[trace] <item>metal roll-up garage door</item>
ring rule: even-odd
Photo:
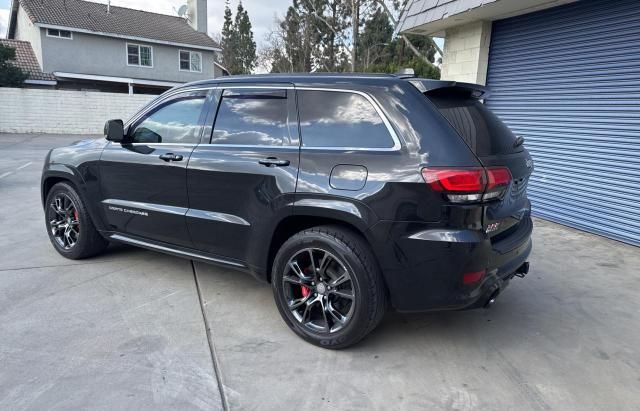
[[[640,246],[640,1],[584,0],[564,6],[493,22],[487,84],[493,92],[486,103],[495,112],[519,135],[523,136],[535,162],[535,170],[528,188],[534,215]]]

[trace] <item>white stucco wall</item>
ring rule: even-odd
[[[42,54],[41,29],[33,24],[22,6],[20,6],[18,10],[15,37],[16,40],[28,41],[31,45],[35,55],[39,63],[41,68],[43,63]]]
[[[469,24],[446,30],[445,35],[445,39],[443,61],[441,76],[442,80],[453,80],[463,82],[475,83],[484,85],[486,81],[491,34],[491,22],[487,21],[478,21]]]
[[[0,132],[23,133],[89,134],[102,134],[106,119],[120,119],[127,120],[156,96],[150,95],[130,95],[126,94],[59,90],[47,90],[12,88],[0,88]]]

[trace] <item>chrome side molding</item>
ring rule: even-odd
[[[108,237],[113,240],[161,252],[168,253],[190,258],[194,258],[214,263],[232,266],[246,268],[244,264],[207,256],[197,253],[188,252],[143,241],[135,239],[119,234],[113,234]]]

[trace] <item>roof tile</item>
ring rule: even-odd
[[[107,13],[107,5],[83,0],[19,0],[32,21],[38,23],[118,35],[135,37],[207,47],[219,47],[217,43],[206,34],[194,30],[184,18],[115,6],[110,6],[110,13]]]
[[[26,41],[22,41],[9,39],[0,39],[0,44],[16,49],[16,57],[11,63],[29,74],[28,80],[39,80],[56,81],[55,77],[51,74],[47,73],[43,73],[38,62],[30,43]]]

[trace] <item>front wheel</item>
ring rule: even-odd
[[[49,192],[46,199],[45,208],[46,225],[50,240],[56,250],[63,256],[70,259],[82,259],[98,254],[105,249],[108,243],[98,232],[93,224],[84,204],[76,191],[71,185],[62,182],[54,185]]]
[[[321,226],[302,231],[294,235],[282,245],[275,258],[272,271],[272,286],[276,303],[281,315],[289,327],[297,334],[310,343],[327,348],[340,349],[357,343],[376,327],[384,315],[386,304],[385,288],[375,259],[364,239],[348,230],[332,226]]]

